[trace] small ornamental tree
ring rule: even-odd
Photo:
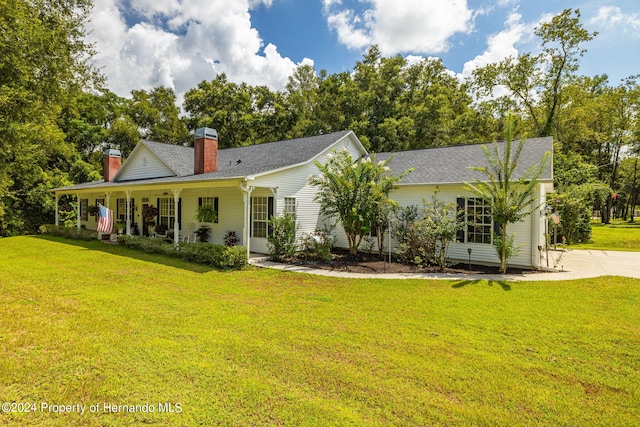
[[[500,271],[506,273],[509,258],[517,253],[517,248],[513,244],[513,236],[508,236],[507,231],[508,224],[517,222],[529,215],[536,206],[532,206],[536,199],[533,194],[538,182],[549,161],[550,153],[545,153],[539,163],[530,167],[524,174],[517,179],[514,175],[520,155],[525,143],[524,139],[520,140],[516,147],[512,146],[511,119],[506,124],[506,137],[502,151],[495,142],[490,149],[485,146],[482,147],[488,162],[490,166],[469,168],[483,173],[486,177],[486,181],[475,180],[473,184],[467,183],[466,188],[490,204],[494,221],[500,224],[500,235],[494,235],[493,242],[501,262]]]
[[[376,162],[375,155],[354,161],[348,150],[344,149],[338,152],[334,151],[328,155],[328,160],[325,164],[314,162],[321,174],[309,177],[309,183],[320,188],[315,200],[321,204],[321,213],[329,217],[337,218],[340,222],[348,239],[350,254],[356,255],[363,238],[369,235],[372,226],[380,216],[378,211],[388,203],[388,195],[394,185],[412,170],[408,170],[395,177],[386,165],[391,159]]]

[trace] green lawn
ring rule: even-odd
[[[0,425],[126,425],[324,426],[521,425],[640,426],[640,280],[612,277],[566,282],[513,282],[398,280],[343,280],[267,270],[224,272],[97,242],[75,242],[57,238],[16,237],[0,239],[0,402],[36,403],[36,413],[0,414]],[[41,410],[43,405],[98,405],[98,413],[58,414]],[[105,405],[153,405],[154,413],[105,413]],[[172,403],[177,413],[159,413],[158,404]]]
[[[599,223],[592,223],[592,237],[590,242],[573,245],[569,246],[573,249],[593,249],[608,250],[631,251],[636,251],[640,252],[640,221],[633,224],[626,222],[616,222],[606,225]]]

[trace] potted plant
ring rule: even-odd
[[[118,221],[117,220],[116,225],[118,232],[118,234],[124,234],[124,230],[126,226],[126,222],[124,221]]]
[[[155,231],[155,225],[156,225],[155,221],[146,221],[145,219],[145,225],[147,226],[147,230],[148,234],[153,234]]]
[[[155,227],[155,233],[161,235],[166,233],[168,229],[167,225],[161,223],[156,226]]]
[[[224,242],[226,246],[235,246],[239,244],[239,239],[235,231],[231,230],[227,230],[225,233],[224,238]]]
[[[196,213],[195,219],[196,219],[200,222],[207,222],[209,223],[217,221],[217,213],[211,205],[202,205],[197,208]]]
[[[199,241],[204,243],[208,242],[209,236],[210,236],[211,228],[205,225],[201,225],[196,232]]]

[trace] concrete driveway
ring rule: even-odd
[[[248,263],[261,267],[272,268],[286,271],[319,275],[323,276],[351,278],[406,279],[422,278],[427,279],[462,280],[526,281],[555,281],[597,277],[602,276],[622,276],[634,278],[640,278],[640,252],[628,252],[593,250],[571,250],[567,251],[550,251],[550,267],[556,266],[557,271],[547,272],[539,272],[521,275],[494,275],[490,274],[482,275],[466,275],[427,273],[369,274],[333,271],[269,262],[265,256],[253,255]]]
[[[596,250],[570,250],[562,253],[564,254],[555,267],[562,272],[554,274],[564,279],[583,278],[611,275],[609,276],[622,276],[636,278],[640,278],[640,252],[628,252]],[[551,252],[550,255],[557,258],[562,252]]]

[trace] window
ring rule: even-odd
[[[469,199],[457,198],[458,216],[459,220],[465,222],[466,228],[458,233],[457,240],[461,242],[474,243],[480,243],[491,244],[493,227],[492,208],[486,200],[479,198],[467,198]]]
[[[291,215],[295,217],[296,213],[296,199],[291,197],[285,197],[284,200],[284,212],[283,210],[284,215]]]
[[[158,215],[159,219],[158,223],[167,226],[168,229],[173,229],[176,217],[175,202],[174,198],[159,198],[158,201],[159,214]]]
[[[214,223],[218,223],[219,221],[219,201],[218,197],[202,197],[204,198],[199,198],[199,206],[209,206],[213,207],[213,208],[216,213],[216,217],[214,221]]]
[[[88,199],[80,199],[80,209],[81,221],[87,221],[88,219]]]
[[[491,243],[492,227],[492,218],[491,207],[484,199],[476,198],[471,198],[467,200],[466,220],[467,224],[467,242],[476,243]]]
[[[267,238],[267,224],[269,208],[269,197],[252,197],[252,229],[253,231],[252,236],[255,237]]]
[[[117,204],[116,221],[126,222],[127,204],[127,200],[128,199],[124,198],[117,199]],[[130,199],[130,217],[131,223],[133,223],[134,203],[133,199]]]

